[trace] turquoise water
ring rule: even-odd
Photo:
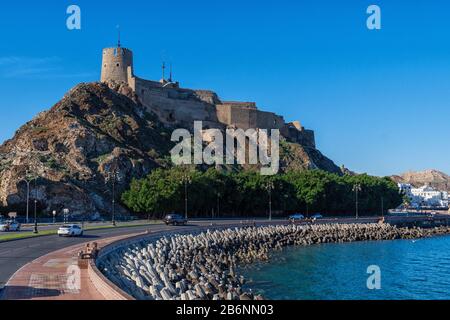
[[[425,239],[351,243],[317,245],[306,247],[292,247],[273,253],[270,262],[261,262],[241,268],[241,272],[249,281],[245,288],[250,288],[256,293],[261,293],[266,299],[297,300],[319,300],[390,299],[450,299],[450,236]],[[380,267],[381,273],[381,290],[368,290],[367,285],[367,268],[371,265],[376,265]]]

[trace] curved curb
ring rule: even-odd
[[[63,277],[67,275],[67,266],[77,266],[76,260],[78,252],[82,250],[89,243],[95,242],[100,243],[100,247],[104,242],[104,247],[110,244],[121,240],[145,235],[147,233],[130,233],[130,234],[101,239],[98,241],[90,241],[56,250],[40,257],[26,264],[19,269],[10,277],[2,291],[1,300],[31,300],[35,299],[54,300],[101,300],[105,299],[101,291],[97,290],[95,283],[91,280],[89,272],[89,265],[87,270],[80,269],[80,280],[82,285],[79,292],[66,292],[66,290],[58,290],[54,288],[55,284],[58,288],[65,288],[68,279]],[[50,283],[43,282],[38,288],[31,285],[32,279],[37,276],[52,277],[57,277],[57,281],[51,278]],[[40,290],[50,292],[54,293],[44,296],[35,293]],[[48,266],[53,262],[58,266]],[[91,278],[95,281],[95,277]]]
[[[100,250],[96,258],[89,261],[88,268],[88,275],[90,280],[96,289],[104,296],[106,300],[134,300],[136,299],[124,291],[116,285],[110,280],[98,269],[97,264],[97,260],[113,251],[124,246],[130,245],[136,241],[140,241],[150,234],[149,232],[136,235],[132,236],[128,238],[119,240],[111,243],[100,249]]]

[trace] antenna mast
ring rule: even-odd
[[[163,60],[162,67],[162,80],[165,81],[165,72],[166,66],[164,61]]]
[[[121,46],[121,38],[120,25],[117,26],[118,32],[118,48],[122,47]]]

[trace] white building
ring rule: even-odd
[[[411,195],[412,185],[410,184],[402,183],[398,183],[398,186],[401,192],[402,192],[406,195]]]
[[[432,187],[428,186],[423,186],[419,188],[414,188],[409,184],[403,184],[399,183],[398,185],[400,190],[407,196],[410,198],[412,207],[431,207],[435,208],[442,207],[448,208],[449,202],[448,192],[442,191],[437,190]]]

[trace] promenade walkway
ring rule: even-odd
[[[56,251],[41,257],[26,265],[15,273],[8,282],[5,287],[1,299],[4,300],[105,300],[105,298],[95,287],[88,276],[88,269],[79,269],[80,273],[80,286],[72,282],[73,277],[68,272],[71,266],[78,266],[77,254],[85,248],[86,243],[76,245]],[[140,235],[145,233],[137,233],[135,234],[118,236],[110,238],[96,240],[99,250],[113,242]]]

